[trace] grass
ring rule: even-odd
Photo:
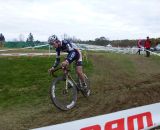
[[[49,89],[52,78],[48,75],[47,71],[54,61],[54,57],[0,57],[0,124],[0,128],[4,130],[22,130],[56,124],[65,122],[89,117],[113,112],[138,106],[154,103],[160,101],[160,80],[159,82],[160,74],[160,57],[152,56],[149,59],[143,56],[133,55],[116,54],[112,53],[92,52],[88,52],[88,59],[90,60],[84,62],[84,68],[91,81],[91,85],[92,93],[89,99],[84,98],[81,94],[79,94],[77,104],[75,108],[69,111],[65,112],[60,111],[55,108],[51,102],[49,95]],[[72,70],[74,70],[74,66],[71,66]]]
[[[48,93],[49,87],[51,80],[51,78],[47,72],[53,63],[54,59],[53,57],[12,57],[2,58],[1,56],[0,61],[0,89],[0,107],[3,108],[19,105],[30,104],[32,105],[41,103],[46,101],[44,100],[48,100]],[[86,67],[86,62],[85,65]]]
[[[47,58],[37,58],[39,57],[33,58],[29,58],[21,57],[23,58],[18,57],[16,58],[12,58],[8,57],[10,58],[1,58],[0,60],[4,62],[1,62],[0,64],[1,66],[0,73],[1,71],[0,78],[1,76],[0,85],[1,92],[0,97],[0,106],[3,107],[3,108],[21,104],[30,103],[38,103],[36,99],[35,101],[34,99],[39,98],[44,98],[45,96],[47,84],[49,83],[49,77],[47,80],[48,75],[47,74],[47,67],[49,67],[49,59]],[[5,99],[5,103],[4,101]]]

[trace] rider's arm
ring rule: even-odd
[[[60,49],[58,47],[56,50],[56,59],[52,67],[56,68],[59,64],[60,62]]]

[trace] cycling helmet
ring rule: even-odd
[[[55,35],[53,35],[48,38],[48,42],[49,44],[53,44],[55,41],[59,41],[57,36]]]

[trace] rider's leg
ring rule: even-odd
[[[83,89],[82,87],[83,90],[86,94],[88,97],[90,94],[90,90],[89,90],[85,80],[85,78],[84,74],[82,70],[82,66],[76,66],[76,72],[78,76],[82,82],[82,85]]]
[[[82,66],[76,66],[76,72],[82,83],[82,87],[85,89],[87,90],[85,91],[88,91],[87,86],[84,75],[82,68]]]
[[[84,75],[82,67],[82,54],[80,50],[77,50],[78,54],[78,57],[76,63],[76,72],[82,83],[82,86],[85,88],[87,88],[87,85],[86,84]]]
[[[82,84],[85,88],[86,86],[85,79],[82,69],[82,55],[80,51],[76,49],[77,50],[74,50],[68,54],[67,59],[68,63],[70,64],[74,61],[76,61],[76,72],[78,76],[82,82]]]
[[[85,78],[82,70],[82,66],[76,66],[76,72],[78,76],[82,82],[83,83],[85,83]]]

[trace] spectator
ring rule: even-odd
[[[145,42],[145,45],[144,45],[146,52],[146,57],[149,57],[150,56],[150,52],[151,42],[149,38],[148,36]]]
[[[4,43],[5,39],[2,33],[0,35],[0,48],[2,48]]]
[[[136,54],[138,53],[140,56],[140,52],[142,47],[142,40],[140,38],[137,43],[138,50]]]

